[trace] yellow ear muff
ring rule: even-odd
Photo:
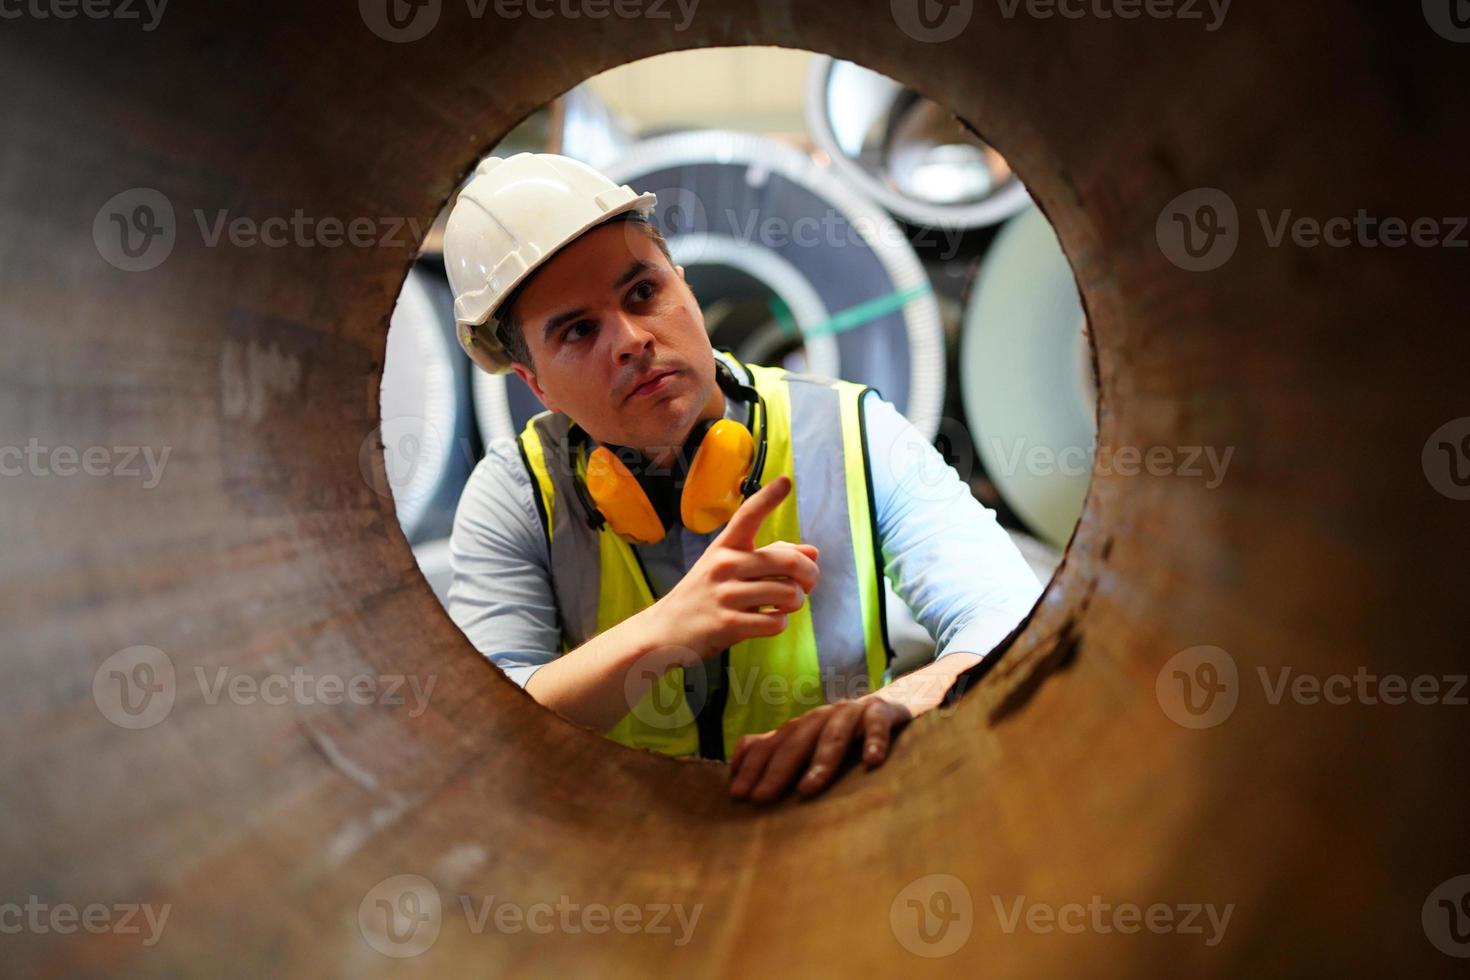
[[[585,479],[585,484],[590,496],[613,531],[640,544],[653,544],[663,539],[665,528],[635,476],[616,455],[600,445],[589,456]]]
[[[699,534],[709,533],[727,523],[742,503],[741,484],[749,474],[755,451],[754,439],[747,427],[728,419],[720,419],[711,426],[701,441],[689,468],[681,495],[680,514],[684,526]]]

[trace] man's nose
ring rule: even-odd
[[[625,364],[653,349],[654,335],[636,318],[622,312],[613,318],[612,327],[612,341],[615,360],[619,365]]]

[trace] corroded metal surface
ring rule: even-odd
[[[1432,432],[1467,413],[1463,250],[1273,245],[1255,215],[1465,216],[1464,48],[1433,30],[1418,4],[1240,3],[1218,31],[1182,19],[1041,19],[978,2],[953,40],[926,43],[901,30],[903,4],[704,2],[683,31],[672,17],[480,17],[449,1],[423,39],[394,44],[371,30],[372,4],[179,3],[149,32],[133,21],[23,17],[0,28],[0,376],[1,444],[109,449],[110,476],[65,477],[33,460],[0,483],[4,901],[171,907],[160,936],[36,927],[3,937],[6,972],[291,975],[502,972],[895,974],[966,970],[1000,976],[1429,973],[1453,968],[1420,921],[1440,883],[1469,871],[1464,707],[1272,700],[1279,675],[1462,673],[1467,504],[1420,460]],[[749,42],[804,47],[865,63],[955,108],[1011,161],[1055,223],[1083,287],[1098,346],[1104,446],[1234,449],[1223,482],[1113,468],[1098,476],[1062,571],[1011,650],[952,710],[916,722],[881,771],[852,774],[819,800],[756,811],[726,802],[722,768],[626,751],[544,712],[485,663],[448,621],[417,574],[382,485],[373,432],[387,318],[415,248],[404,219],[427,225],[475,157],[535,106],[610,65],[675,48]],[[1239,208],[1238,251],[1214,272],[1185,272],[1160,249],[1155,225],[1172,198],[1198,187],[1221,188]],[[1220,943],[1195,934],[1015,924],[1011,910],[1092,902],[1235,906]],[[494,903],[700,907],[691,934],[556,926],[545,934],[477,917]],[[211,238],[221,216],[264,221],[372,219],[374,246],[242,245]],[[405,675],[429,695],[358,703],[299,693],[275,705],[217,680]],[[1179,725],[1175,675],[1212,680],[1180,652],[1218,646],[1236,669],[1234,712],[1210,728]],[[109,213],[155,228],[137,197],[106,203],[135,187],[158,190],[175,213],[172,250],[157,268],[129,273]],[[406,915],[439,898],[438,931],[415,958],[385,957],[364,935],[381,898]],[[135,729],[115,699],[129,682],[160,688],[174,671],[168,715]],[[124,446],[171,451],[157,481],[118,472]],[[422,875],[419,906],[382,881]]]

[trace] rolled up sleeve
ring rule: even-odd
[[[544,531],[535,508],[531,479],[513,443],[493,447],[475,468],[458,503],[450,543],[452,580],[448,595],[448,614],[480,652],[523,688],[534,672],[560,654],[561,638],[549,567],[549,555]]]
[[[886,574],[896,590],[937,644],[936,659],[958,651],[986,655],[1022,621],[1039,598],[1043,587],[1006,531],[997,522],[995,512],[977,501],[966,484],[935,448],[892,404],[871,392],[863,397],[878,528]]]

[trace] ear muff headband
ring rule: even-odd
[[[683,450],[690,461],[679,499],[679,519],[688,529],[705,535],[728,522],[745,498],[759,490],[766,454],[766,407],[763,398],[754,387],[741,384],[725,364],[717,361],[717,379],[724,392],[752,405],[753,424],[758,414],[757,439],[746,426],[726,418],[698,424]],[[662,539],[668,529],[650,499],[648,486],[610,448],[598,445],[588,456],[583,478],[574,481],[591,529],[599,529],[605,524],[616,533],[639,544],[652,544]],[[574,462],[581,459],[588,440],[586,433],[574,424],[568,436]]]
[[[722,361],[717,361],[717,378],[723,390],[735,397],[752,405],[752,422],[758,435],[754,437],[755,453],[747,474],[743,477],[739,488],[742,499],[751,496],[761,488],[761,479],[767,455],[767,432],[768,414],[763,396],[753,386],[742,384]]]

